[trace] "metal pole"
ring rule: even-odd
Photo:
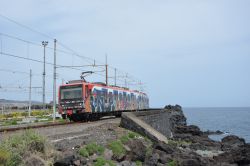
[[[54,71],[53,78],[54,76],[53,83],[53,121],[55,121],[56,107],[56,44],[57,40],[55,38],[54,41]]]
[[[2,48],[2,34],[0,32],[0,41],[1,51],[1,55],[3,51]]]
[[[116,76],[117,69],[115,67],[115,87],[116,85],[116,80],[117,74]]]
[[[45,47],[47,46],[48,42],[46,41],[42,41],[42,44],[44,48],[44,58],[43,73],[43,110],[45,110],[45,74],[46,76],[45,69]]]
[[[108,69],[107,58],[107,54],[105,55],[106,63],[105,65],[106,69],[106,86],[108,86]]]
[[[127,74],[126,72],[125,79],[125,86],[127,89]]]
[[[30,68],[30,80],[29,93],[29,118],[31,115],[31,91],[32,77],[32,71]]]

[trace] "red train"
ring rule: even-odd
[[[83,80],[78,80],[74,81],[69,81],[69,83],[59,87],[59,97],[58,104],[59,112],[63,118],[68,118],[74,121],[80,121],[93,119],[97,119],[103,116],[109,115],[113,115],[117,116],[121,115],[121,112],[126,111],[146,109],[149,108],[149,100],[146,94],[142,92],[137,91],[126,88],[115,86],[107,86],[103,83],[90,83]]]

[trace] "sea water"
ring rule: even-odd
[[[232,134],[244,138],[246,142],[250,143],[250,107],[241,107],[239,108],[235,107],[231,107],[229,108],[183,108],[184,113],[187,119],[187,122],[190,126],[191,124],[199,126],[201,130],[205,131],[209,130],[214,131],[219,130],[223,132],[225,133],[221,135],[212,135],[209,137],[215,140],[221,140],[224,136]]]

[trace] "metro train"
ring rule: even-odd
[[[93,119],[98,119],[101,117],[109,115],[116,116],[120,116],[122,112],[127,111],[141,110],[149,108],[149,100],[147,94],[140,92],[136,90],[131,90],[127,88],[115,86],[107,86],[106,84],[97,82],[95,83],[86,82],[85,80],[77,80],[73,81],[70,81],[66,84],[59,86],[59,95],[58,104],[59,112],[65,120],[67,118],[73,121],[87,121]]]

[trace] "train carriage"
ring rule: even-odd
[[[71,81],[67,84],[59,86],[59,101],[58,99],[59,107],[59,112],[63,118],[68,118],[74,121],[80,121],[94,119],[102,117],[102,116],[111,115],[119,116],[124,111],[140,110],[149,108],[149,101],[147,96],[145,93],[116,86],[107,86],[103,83],[92,83],[86,82],[82,80],[75,81]]]

